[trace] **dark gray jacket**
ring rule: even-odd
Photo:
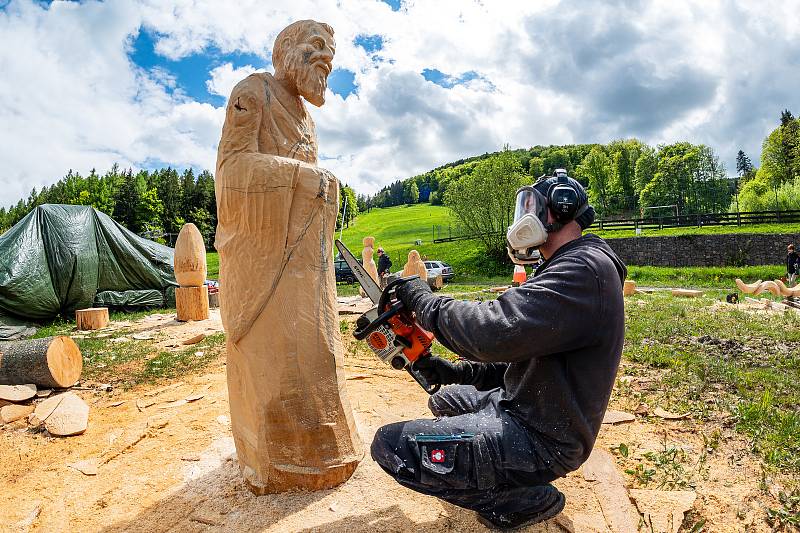
[[[501,406],[526,426],[540,439],[550,456],[547,461],[558,476],[578,468],[588,457],[600,428],[615,380],[624,340],[624,310],[622,287],[626,274],[625,265],[601,238],[588,234],[564,245],[521,286],[507,290],[494,301],[482,302],[461,301],[421,292],[412,304],[423,327],[433,332],[439,342],[455,353],[469,360],[464,382],[483,390],[502,387]]]

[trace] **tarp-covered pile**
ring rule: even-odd
[[[46,204],[36,208],[0,238],[0,314],[11,315],[30,320],[45,320],[77,309],[95,306],[160,306],[174,302],[173,249],[135,235],[103,213],[88,206]]]

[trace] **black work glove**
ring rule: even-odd
[[[427,283],[420,278],[415,279],[398,285],[395,289],[395,293],[398,299],[404,304],[406,308],[412,311],[416,311],[415,306],[423,295],[433,293]]]
[[[454,363],[442,358],[435,356],[427,356],[419,359],[412,364],[412,368],[423,376],[429,385],[437,385],[460,384],[463,380],[464,368],[462,363]]]

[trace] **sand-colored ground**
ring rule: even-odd
[[[336,489],[310,493],[293,493],[255,497],[241,484],[230,431],[224,361],[222,357],[202,372],[174,382],[112,393],[76,390],[91,406],[89,430],[81,436],[60,439],[30,432],[23,421],[0,427],[0,530],[5,531],[269,531],[371,532],[388,531],[486,531],[470,512],[397,486],[367,455],[349,481]],[[696,459],[707,445],[701,435],[707,431],[690,420],[667,421],[641,417],[632,423],[604,426],[596,446],[606,450],[625,442],[631,451],[627,463],[646,452],[661,450],[666,442],[684,449],[689,470],[695,463],[700,471],[693,478],[698,497],[686,521],[689,526],[705,519],[704,531],[769,531],[763,510],[772,497],[760,490],[760,468],[743,443],[727,432],[702,464]],[[359,433],[367,448],[378,426],[406,418],[428,416],[425,393],[406,373],[395,371],[368,356],[347,356],[347,390],[354,408]],[[532,532],[581,531],[609,531],[594,486],[579,471],[555,483],[568,496],[565,511],[556,519],[527,530]],[[170,336],[181,340],[203,324],[171,325]],[[67,465],[82,461],[97,465],[97,475],[89,476]]]

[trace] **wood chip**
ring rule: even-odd
[[[67,466],[76,470],[88,476],[93,476],[97,475],[98,471],[98,461],[95,459],[90,459],[88,460],[84,460],[69,464]]]
[[[122,336],[118,337],[112,338],[110,342],[117,343],[121,343],[130,342],[132,338],[126,336]]]
[[[630,493],[649,530],[652,525],[652,530],[667,533],[678,533],[683,522],[685,513],[692,508],[697,497],[694,491],[667,491],[632,489]]]
[[[654,409],[653,414],[663,419],[672,420],[676,420],[686,418],[690,415],[690,413],[678,414],[668,411],[667,411],[659,407]]]
[[[39,516],[41,512],[41,502],[37,500],[34,502],[34,506],[30,513],[28,514],[26,518],[18,522],[17,525],[20,529],[25,530],[31,526],[36,520]]]
[[[183,461],[192,462],[196,462],[201,460],[201,459],[199,455],[193,455],[191,456],[185,456],[181,457],[182,462]]]
[[[199,334],[183,341],[182,344],[185,345],[191,345],[199,343],[201,341],[206,338],[206,334]]]
[[[348,380],[359,380],[368,379],[373,377],[367,374],[353,374],[355,375],[350,375],[345,378]]]
[[[117,407],[127,402],[125,401],[118,401],[107,404],[105,407],[109,408],[112,407]]]
[[[138,333],[132,335],[131,338],[137,340],[152,340],[154,336],[150,333]]]
[[[193,402],[202,399],[204,396],[204,394],[196,394],[194,395],[189,396],[185,399],[186,401],[187,402]]]
[[[70,391],[62,395],[64,397],[57,407],[45,421],[45,427],[50,434],[58,436],[70,436],[82,434],[88,428],[89,407],[81,398]]]
[[[619,533],[636,533],[638,529],[638,514],[631,502],[622,476],[618,471],[611,455],[607,451],[595,447],[588,460],[581,466],[584,479],[597,482],[592,488],[599,503],[605,519],[610,530]]]
[[[37,389],[36,385],[32,384],[24,384],[20,385],[0,385],[0,399],[15,402],[22,402],[31,399],[36,395]]]
[[[52,391],[52,389],[39,389],[41,390],[37,390],[36,395],[37,398],[45,398],[51,395]]]
[[[223,524],[210,518],[199,516],[194,515],[189,518],[191,522],[192,521],[211,526],[220,526]]]
[[[216,418],[217,422],[221,424],[226,426],[230,426],[231,423],[230,418],[224,415],[221,415]]]
[[[185,399],[181,399],[174,401],[164,404],[158,406],[158,409],[166,409],[178,407],[186,404],[189,402]]]
[[[153,400],[141,399],[141,398],[136,400],[136,404],[138,411],[142,411],[148,407],[149,407],[158,403],[157,400]]]
[[[37,426],[45,422],[48,418],[60,404],[66,394],[60,394],[55,396],[50,397],[36,406],[32,415],[30,416],[29,421],[32,425]]]
[[[610,410],[606,412],[602,421],[603,424],[615,424],[635,421],[636,417],[632,414],[626,412],[620,411]]]
[[[144,393],[144,396],[155,396],[183,385],[183,382],[178,382],[173,384],[151,391]]]
[[[645,403],[640,403],[637,407],[634,412],[634,414],[641,416],[646,416],[649,412],[649,406]]]
[[[23,405],[11,404],[5,406],[0,409],[0,418],[3,423],[10,423],[26,417],[34,411],[34,405]]]

